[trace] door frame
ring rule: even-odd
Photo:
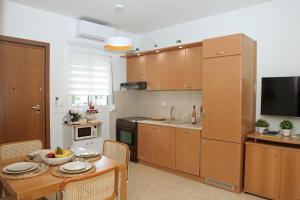
[[[8,36],[0,35],[0,41],[8,42],[18,44],[28,45],[32,46],[41,47],[45,49],[45,68],[44,72],[45,90],[45,136],[45,140],[43,144],[44,148],[50,148],[50,68],[50,44],[48,43],[36,41],[25,39],[17,38]]]

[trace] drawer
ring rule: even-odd
[[[246,37],[241,34],[235,34],[237,35],[233,35],[215,38],[203,40],[203,58],[208,58],[225,56],[242,54],[242,37]]]

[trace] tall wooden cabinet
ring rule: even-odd
[[[202,83],[203,93],[203,128],[202,137],[205,145],[202,144],[201,151],[202,160],[201,163],[201,175],[207,183],[238,192],[242,191],[243,173],[243,144],[245,134],[252,132],[254,128],[255,112],[255,96],[256,74],[256,42],[242,34],[237,34],[228,36],[204,40],[203,43],[203,79]]]
[[[147,80],[146,71],[146,56],[139,56],[137,57],[132,57],[127,59],[127,82],[134,82],[145,81]]]

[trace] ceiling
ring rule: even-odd
[[[143,33],[155,30],[161,28],[201,18],[250,6],[266,2],[272,0],[9,0],[14,2],[19,3],[40,9],[76,18],[86,19],[103,24],[116,27],[117,19],[113,4],[120,3],[125,6],[125,10],[119,13],[119,17],[118,28],[125,31],[133,33]]]

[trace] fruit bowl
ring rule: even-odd
[[[42,150],[42,152],[40,154],[41,157],[44,162],[49,164],[50,165],[60,165],[69,162],[73,157],[73,152],[69,150],[64,150],[67,151],[63,154],[59,155],[56,155],[52,152],[56,152],[52,150]],[[54,154],[55,156],[56,157],[51,157],[47,156],[50,154]]]

